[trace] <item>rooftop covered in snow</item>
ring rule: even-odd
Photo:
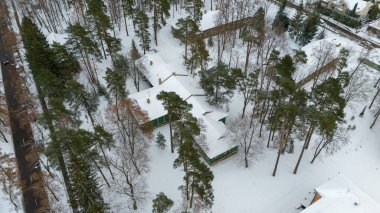
[[[129,95],[140,107],[148,113],[150,120],[153,120],[165,116],[167,112],[162,105],[161,101],[157,100],[157,96],[161,91],[174,92],[193,106],[191,112],[193,116],[201,120],[205,128],[203,133],[206,137],[207,150],[202,150],[206,153],[207,157],[211,159],[229,150],[234,147],[226,138],[226,128],[222,120],[227,117],[227,113],[210,105],[207,101],[207,97],[202,88],[196,83],[192,77],[188,76],[186,71],[183,70],[175,64],[165,64],[162,58],[157,54],[147,54],[141,59],[146,69],[146,77],[154,87]]]
[[[304,210],[302,213],[343,213],[375,213],[380,212],[380,205],[377,203],[370,197],[342,174],[339,175],[339,176],[315,189],[316,193],[320,195],[320,199],[315,202]]]

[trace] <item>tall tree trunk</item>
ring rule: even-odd
[[[43,111],[47,118],[48,128],[50,132],[51,136],[52,143],[57,143],[59,148],[57,153],[57,158],[59,166],[60,169],[63,177],[69,199],[70,204],[72,209],[73,209],[73,212],[77,212],[78,206],[77,201],[74,195],[73,196],[73,191],[69,177],[65,161],[64,160],[62,152],[62,147],[55,137],[55,130],[52,122],[50,118],[50,114],[46,103],[44,99],[41,95],[38,95],[39,100]],[[42,94],[39,86],[37,86],[37,88],[38,94]]]
[[[172,125],[172,118],[171,113],[168,113],[169,126],[170,134],[171,151],[171,153],[174,153],[174,147],[173,140]]]
[[[190,208],[192,208],[193,204],[194,191],[194,187],[192,184],[191,191],[190,204]],[[192,178],[193,180],[194,183],[194,178]]]
[[[304,144],[303,146],[299,157],[297,163],[293,172],[293,174],[296,174],[302,158],[305,150],[305,148],[308,143],[309,138],[311,138],[311,136],[313,129],[313,125],[310,125],[310,126],[305,139]]]
[[[92,156],[91,155],[91,160],[92,160],[95,166],[98,170],[106,183],[109,188],[110,188],[110,185],[104,174],[98,164]]]
[[[372,128],[375,124],[380,114],[380,107],[379,109],[375,115],[375,118],[373,122],[370,127],[371,130]]]
[[[274,171],[273,170],[272,176],[275,177],[279,161],[281,154],[281,148],[279,147],[276,161]]]
[[[376,93],[372,100],[370,105],[369,106],[369,110],[371,108],[374,102],[380,91],[380,88],[378,88]]]
[[[283,124],[281,128],[280,139],[279,144],[277,157],[274,170],[272,174],[273,177],[275,177],[279,162],[281,153],[282,153],[282,151],[285,146],[286,141],[285,140],[285,128]]]

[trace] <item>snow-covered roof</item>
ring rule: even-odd
[[[200,22],[200,30],[203,31],[212,28],[216,26],[215,22],[218,14],[219,14],[219,10],[215,10],[211,11],[206,12],[208,13],[203,14],[202,19]]]
[[[344,175],[340,174],[339,176],[317,188],[315,190],[321,197],[320,199],[305,209],[302,213],[336,213],[340,212],[345,213],[376,213],[380,212],[380,205],[377,203],[348,179]]]
[[[376,20],[375,22],[369,24],[369,26],[378,30],[380,30],[380,20]]]
[[[355,6],[356,2],[358,4],[355,12],[360,15],[364,16],[367,15],[370,8],[373,4],[373,3],[362,0],[343,0],[347,7],[347,9],[352,10]]]
[[[148,113],[150,120],[153,120],[166,115],[167,112],[162,105],[161,101],[157,100],[157,95],[162,91],[171,92],[175,92],[183,99],[194,106],[191,111],[194,117],[202,120],[205,130],[206,142],[209,150],[204,150],[209,158],[213,158],[222,153],[227,151],[233,147],[225,138],[226,127],[220,120],[227,117],[227,113],[222,111],[211,105],[207,102],[206,96],[202,88],[184,71],[178,66],[165,64],[158,54],[150,54],[142,59],[147,71],[146,77],[154,87],[129,95],[129,98],[133,99],[140,107]],[[176,71],[174,75],[168,67],[176,67]],[[158,78],[161,78],[161,85],[159,82]]]

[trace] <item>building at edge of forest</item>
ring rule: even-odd
[[[129,96],[142,110],[146,111],[149,117],[150,121],[154,128],[160,127],[168,123],[167,111],[164,108],[161,101],[157,100],[157,96],[161,91],[174,92],[187,102],[193,106],[191,112],[194,117],[201,120],[202,127],[204,127],[205,145],[197,144],[201,155],[210,165],[212,165],[238,152],[238,147],[232,143],[226,132],[225,121],[226,123],[227,113],[210,105],[207,101],[207,96],[203,90],[199,85],[182,67],[180,62],[172,64],[166,64],[158,54],[153,53],[147,54],[140,59],[145,68],[143,72],[144,78],[152,87],[130,95]]]

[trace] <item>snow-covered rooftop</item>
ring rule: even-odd
[[[305,209],[302,213],[336,213],[340,212],[345,213],[376,213],[380,212],[380,205],[377,203],[370,197],[344,176],[341,174],[332,180],[315,189],[315,190],[321,197],[320,199]]]
[[[378,30],[380,30],[380,20],[376,20],[375,22],[369,24],[369,26],[370,26],[377,29]]]
[[[162,105],[162,102],[156,99],[157,95],[162,91],[171,92],[175,92],[183,99],[193,106],[191,112],[195,118],[201,119],[205,128],[206,143],[208,147],[208,150],[204,150],[209,158],[213,158],[222,153],[227,151],[233,147],[225,138],[226,127],[220,120],[227,117],[227,113],[220,110],[215,107],[208,104],[204,91],[187,73],[174,64],[170,65],[165,64],[162,58],[157,54],[148,54],[142,58],[142,59],[147,71],[146,77],[154,87],[129,95],[129,98],[133,99],[140,107],[148,113],[150,120],[154,120],[167,114],[167,112]],[[170,67],[175,68],[174,75]]]
[[[347,9],[352,10],[355,6],[357,3],[356,13],[363,16],[367,15],[368,12],[370,8],[373,4],[373,3],[362,0],[343,0],[347,7]]]

